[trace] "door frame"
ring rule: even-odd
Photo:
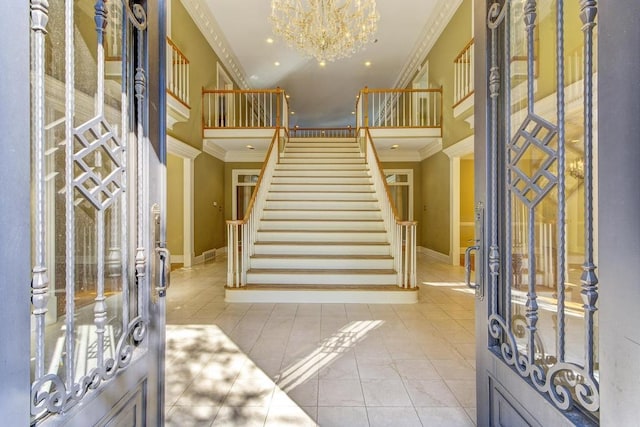
[[[0,81],[0,98],[3,102],[0,112],[0,127],[3,131],[3,140],[11,145],[0,158],[0,198],[3,202],[0,207],[0,235],[4,236],[0,248],[0,268],[4,277],[0,282],[0,291],[2,295],[2,308],[0,312],[0,340],[4,343],[11,342],[11,351],[3,351],[0,357],[0,377],[5,385],[0,388],[0,412],[5,419],[11,420],[17,425],[30,425],[30,365],[29,361],[30,347],[30,307],[31,257],[31,228],[29,220],[31,216],[31,140],[30,119],[31,109],[29,77],[30,69],[30,38],[29,1],[15,1],[3,5],[3,12],[0,16],[0,39],[12,41],[0,49],[0,65],[3,75]],[[6,100],[11,100],[10,115]]]
[[[232,201],[232,219],[236,220],[237,219],[237,187],[243,186],[244,187],[254,187],[254,192],[257,183],[243,183],[238,181],[239,175],[255,175],[259,176],[261,171],[260,169],[232,169],[232,185],[231,189]]]

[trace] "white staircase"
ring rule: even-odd
[[[246,286],[238,290],[227,289],[227,301],[255,301],[256,296],[249,296],[253,291],[262,301],[321,302],[406,302],[415,302],[418,293],[414,290],[402,289],[397,286],[398,274],[394,267],[391,247],[368,167],[357,143],[352,139],[311,142],[307,139],[291,140],[287,145],[269,183],[264,207],[258,223],[254,248],[249,258],[250,267],[246,274]]]

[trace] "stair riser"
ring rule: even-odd
[[[345,147],[319,147],[297,146],[293,147],[288,145],[286,149],[285,155],[289,154],[298,153],[344,153],[362,155],[358,147],[349,146]]]
[[[276,173],[285,170],[305,170],[303,171],[326,170],[332,171],[339,170],[349,170],[366,171],[367,169],[365,164],[356,163],[358,164],[350,163],[342,164],[334,162],[327,162],[310,165],[309,163],[281,163],[276,166]]]
[[[385,232],[362,232],[356,233],[347,231],[341,232],[329,232],[320,230],[316,231],[306,230],[302,232],[288,231],[257,231],[257,241],[276,242],[289,242],[293,241],[318,242],[377,242],[382,243],[387,242],[387,236]]]
[[[393,269],[393,259],[331,259],[333,260],[307,258],[303,259],[289,258],[280,258],[276,259],[270,258],[255,258],[250,260],[252,268],[261,269],[285,269],[289,268],[296,269],[360,269],[364,270],[381,269]]]
[[[379,209],[378,203],[364,201],[360,202],[354,201],[317,201],[304,200],[300,201],[267,201],[266,206],[267,209],[298,210],[303,210],[307,209],[312,210],[328,210],[338,209],[347,210],[366,210]]]
[[[349,192],[356,193],[360,192],[365,193],[369,193],[373,191],[373,186],[369,184],[305,184],[273,184],[270,188],[270,194],[274,194],[276,192],[334,192],[338,193],[343,192]]]
[[[311,148],[309,147],[317,148],[325,148],[329,149],[336,148],[354,148],[359,149],[359,145],[353,141],[345,142],[297,142],[291,141],[286,144],[285,151],[294,148]]]
[[[299,164],[331,163],[342,164],[364,164],[365,162],[364,158],[356,157],[353,158],[349,157],[340,157],[332,158],[322,157],[316,156],[307,158],[303,157],[287,157],[285,156],[280,159],[281,164],[292,164],[290,163]]]
[[[357,144],[354,138],[298,138],[294,137],[289,139],[287,146],[294,144],[300,144],[307,145],[316,144],[320,145],[324,147],[334,145]]]
[[[287,210],[267,210],[263,211],[262,219],[285,220],[291,219],[312,220],[322,221],[327,220],[357,220],[361,219],[366,220],[377,219],[381,219],[381,213],[379,209],[366,211],[342,210],[328,211],[320,212],[312,210],[300,210],[291,209]]]
[[[396,275],[392,274],[351,274],[347,275],[343,274],[300,275],[294,274],[259,274],[247,273],[247,282],[250,284],[265,284],[280,285],[284,284],[299,285],[391,285],[396,284]]]
[[[330,177],[338,175],[342,177],[350,177],[369,178],[370,176],[368,172],[364,168],[358,169],[340,169],[338,174],[335,169],[328,170],[322,169],[316,169],[304,168],[302,169],[276,169],[274,173],[274,177],[283,177],[287,176],[292,177],[296,177],[301,180],[298,182],[306,182],[306,177]]]
[[[371,179],[367,177],[324,176],[310,176],[306,177],[292,176],[274,176],[272,180],[273,184],[290,184],[297,185],[301,183],[321,185],[329,184],[362,185],[371,185]]]
[[[335,256],[348,255],[390,255],[390,247],[388,244],[370,245],[354,245],[344,244],[322,245],[315,246],[307,245],[297,245],[284,242],[281,244],[274,244],[266,245],[256,244],[254,248],[256,254],[263,255],[288,255],[292,254],[313,256],[314,255],[331,255]]]
[[[303,200],[319,200],[334,201],[338,200],[351,201],[374,201],[378,200],[374,197],[374,193],[343,192],[339,193],[335,192],[290,191],[288,192],[270,192],[267,196],[267,200],[282,201],[286,200],[290,201]]]
[[[328,221],[325,219],[312,221],[301,221],[297,220],[291,221],[261,221],[259,228],[263,230],[284,230],[299,229],[332,230],[341,230],[352,231],[354,230],[363,231],[367,230],[372,231],[384,231],[384,223],[381,221]]]
[[[344,152],[322,151],[318,151],[304,150],[306,151],[289,152],[285,153],[281,156],[281,160],[290,158],[293,159],[308,159],[325,158],[323,159],[331,158],[350,159],[354,160],[361,159],[361,156],[359,152]]]

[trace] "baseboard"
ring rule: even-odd
[[[216,259],[219,256],[225,255],[227,250],[226,246],[221,248],[216,249],[212,249],[205,251],[200,255],[193,258],[193,263],[194,265],[198,264],[202,264],[208,261]]]
[[[448,264],[452,262],[451,261],[450,255],[441,253],[437,251],[427,248],[419,246],[417,249],[419,253],[422,253],[440,262]]]
[[[329,286],[315,289],[309,288],[297,288],[293,286],[287,286],[278,288],[254,285],[249,287],[237,288],[225,288],[225,302],[232,303],[330,303],[385,304],[413,304],[418,302],[418,289],[401,289],[394,286],[383,287],[378,285],[367,289],[333,289]]]
[[[171,262],[174,263],[184,263],[184,256],[182,255],[171,254]]]

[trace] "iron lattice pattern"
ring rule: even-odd
[[[555,126],[535,114],[529,114],[520,127],[509,145],[511,156],[508,167],[510,172],[511,184],[511,189],[522,201],[527,207],[532,208],[539,204],[557,183],[557,150],[552,147],[552,143],[556,140],[557,131]]]
[[[104,117],[99,116],[78,127],[75,131],[75,140],[78,148],[74,156],[74,161],[76,168],[75,186],[86,199],[98,210],[105,210],[116,200],[117,196],[122,190],[123,167],[122,160],[123,148],[114,131]]]

